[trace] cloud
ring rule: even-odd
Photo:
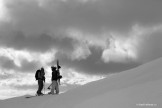
[[[105,50],[103,55],[107,55],[107,52],[112,52],[112,56],[115,52],[118,57],[117,51],[115,49],[113,52],[103,48],[105,42],[104,37],[105,32],[111,35],[111,32],[117,32],[118,34],[130,32],[130,28],[131,28],[136,24],[144,25],[145,27],[160,24],[162,15],[158,12],[161,8],[161,1],[157,0],[158,1],[146,0],[140,1],[118,0],[76,0],[42,0],[7,0],[3,3],[2,7],[4,7],[4,13],[8,14],[10,18],[10,22],[4,22],[1,26],[1,45],[4,45],[8,47],[13,47],[19,49],[26,49],[31,50],[46,51],[54,47],[55,48],[66,50],[65,52],[79,52],[76,50],[82,49],[81,52],[86,49],[87,53],[85,57],[81,56],[84,59],[90,55],[87,46],[83,45],[81,46],[85,48],[78,48],[75,42],[72,42],[77,39],[78,42],[83,44],[82,39],[85,39],[88,44],[99,46]],[[130,36],[120,35],[120,37],[126,37],[130,38]],[[75,34],[77,33],[81,34],[81,36]],[[71,34],[69,34],[69,29],[70,31]],[[120,42],[119,38],[117,41]],[[155,8],[151,7],[155,6]]]
[[[47,51],[52,49],[71,50],[73,49],[73,44],[72,46],[73,39],[69,38],[63,38],[59,39],[61,38],[52,37],[49,35],[44,33],[36,36],[25,37],[23,33],[22,32],[18,32],[16,31],[14,32],[10,32],[10,35],[8,32],[8,35],[3,37],[2,38],[0,41],[1,46],[12,48],[19,50],[25,50],[41,52],[47,52]]]
[[[13,61],[8,59],[9,58],[4,57],[0,57],[1,63],[0,62],[1,67],[11,69],[15,68],[16,66]]]
[[[129,29],[130,27],[136,23],[147,25],[157,24],[157,23],[161,22],[161,17],[162,17],[159,11],[161,8],[161,1],[157,0],[156,1],[148,0],[139,1],[119,0],[103,0],[97,1],[92,3],[86,2],[83,4],[79,2],[75,2],[74,0],[68,0],[65,2],[61,2],[61,0],[48,0],[46,1],[42,0],[38,2],[29,0],[14,0],[14,2],[10,0],[10,1],[7,6],[8,8],[8,12],[11,18],[14,25],[14,29],[20,30],[24,32],[26,34],[41,33],[47,31],[52,33],[59,32],[70,27],[72,27],[80,29],[85,31],[98,32],[102,31],[104,28],[108,30],[113,30],[115,29],[120,31]],[[38,5],[41,3],[43,6]],[[155,8],[151,7],[155,6]]]
[[[125,63],[112,62],[106,63],[101,60],[102,51],[101,49],[99,50],[92,47],[91,49],[90,47],[91,55],[89,56],[85,59],[77,60],[73,60],[73,62],[70,58],[66,57],[66,55],[62,53],[56,53],[56,58],[59,58],[60,62],[60,66],[61,64],[63,68],[64,67],[69,68],[69,67],[80,73],[84,73],[94,75],[101,75],[111,73],[118,72],[133,68],[140,65],[140,63],[135,61],[134,63],[134,61],[130,61]]]
[[[90,53],[91,54],[86,57],[86,59],[74,60],[73,61],[68,58],[66,54],[60,52],[56,53],[56,58],[62,59],[63,64],[66,64],[67,67],[72,67],[80,72],[95,74],[99,74],[115,72],[121,71],[136,67],[143,63],[145,63],[152,60],[162,56],[161,51],[161,41],[160,43],[161,37],[161,25],[157,25],[148,27],[146,26],[142,26],[137,24],[132,27],[128,32],[123,33],[114,31],[114,32],[102,34],[100,39],[102,40],[100,44],[96,43],[92,40],[96,38],[94,38],[90,40],[95,43],[92,45],[89,39],[90,35],[88,38],[83,36],[88,36],[86,33],[74,32],[70,35],[77,38],[86,45],[87,48]]]
[[[158,58],[161,57],[162,57],[162,48],[160,46],[162,45],[161,40],[162,42],[162,26],[160,25],[157,26],[149,27],[148,28],[144,27],[146,28],[141,27],[141,28],[137,28],[138,31],[141,31],[142,28],[143,33],[141,33],[143,34],[138,36],[140,37],[141,35],[141,38],[140,47],[137,48],[139,48],[138,51],[138,61],[140,61],[144,63],[145,63]]]
[[[70,0],[12,0],[6,0],[1,7],[4,7],[4,12],[9,16],[10,20],[6,22],[1,21],[1,36],[0,45],[3,47],[12,48],[15,50],[20,50],[24,51],[31,52],[28,57],[23,58],[23,60],[17,59],[11,59],[10,64],[12,64],[12,60],[16,66],[20,66],[20,64],[24,66],[22,69],[26,70],[28,68],[34,69],[35,66],[31,67],[39,60],[28,61],[27,58],[34,58],[33,53],[40,55],[45,53],[49,53],[53,49],[55,53],[50,53],[48,58],[45,63],[41,62],[44,65],[51,64],[53,60],[50,60],[50,57],[55,60],[54,58],[61,58],[65,60],[66,66],[70,68],[72,67],[79,71],[84,71],[89,73],[93,71],[98,70],[95,73],[102,71],[106,72],[108,68],[108,72],[122,70],[131,68],[137,66],[145,61],[148,61],[161,56],[161,53],[156,54],[157,57],[151,57],[152,59],[145,60],[143,49],[148,49],[144,52],[149,52],[152,48],[156,47],[153,44],[149,46],[146,41],[144,41],[145,36],[150,34],[150,29],[154,26],[160,25],[162,15],[158,13],[161,8],[161,1],[153,1],[149,0],[145,1],[113,0],[100,0],[102,1],[94,0],[78,1]],[[156,5],[156,8],[150,8],[150,5]],[[114,67],[117,65],[118,69],[110,68],[110,67]],[[151,35],[150,38],[151,44],[152,42]],[[71,65],[68,64],[70,61]],[[137,27],[136,25],[141,25]],[[140,32],[145,32],[141,34]],[[53,57],[50,55],[53,54]],[[151,28],[147,30],[147,28]],[[143,28],[140,30],[138,29]]]
[[[0,76],[5,78],[1,79],[1,85],[3,85],[7,87],[9,86],[12,87],[19,85],[19,86],[28,85],[28,86],[31,85],[35,85],[36,83],[33,76],[34,76],[34,73],[23,73],[19,71],[15,72],[14,70],[1,69],[0,71],[0,73],[1,71]]]
[[[18,69],[18,71],[27,72],[32,72],[43,66],[45,66],[49,63],[55,59],[55,56],[54,56],[56,52],[54,51],[56,50],[52,50],[48,52],[42,53],[38,52],[34,52],[22,50],[15,50],[11,48],[0,48],[0,58],[2,62],[0,63],[0,67],[5,69],[9,69],[17,71]]]
[[[39,64],[39,63],[32,61],[34,62],[30,62],[26,60],[18,61],[9,59],[11,58],[4,57],[0,57],[1,63],[0,62],[0,67],[4,69],[12,70],[26,72],[32,72],[36,70],[38,68]]]
[[[83,85],[93,81],[99,80],[104,78],[104,76],[90,75],[85,74],[81,74],[77,72],[74,71],[76,70],[70,69],[66,69],[66,72],[62,72],[62,75],[67,77],[64,77],[66,78],[61,79],[61,82],[66,85],[68,84],[75,85]]]
[[[105,62],[116,62],[120,63],[124,62],[123,63],[127,62],[134,61],[137,59],[136,44],[135,42],[137,41],[133,38],[133,35],[132,37],[124,38],[123,39],[118,35],[114,35],[114,37],[112,37],[108,38],[107,43],[107,45],[108,43],[107,48],[105,48],[102,54],[102,60]]]
[[[137,24],[133,26],[132,27],[129,32],[125,33],[112,32],[111,35],[112,36],[108,38],[106,43],[107,45],[104,50],[102,54],[102,58],[104,62],[122,62],[120,63],[128,62],[132,61],[141,63],[145,63],[158,58],[162,56],[161,49],[161,34],[162,28],[161,24],[153,26],[142,26],[138,24]]]

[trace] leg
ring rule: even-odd
[[[58,80],[58,84],[61,85],[60,80],[59,78]]]
[[[38,80],[38,89],[37,94],[40,95],[41,93],[42,88],[42,84],[41,80]]]
[[[40,89],[39,84],[39,80],[38,82],[38,87],[37,94],[39,94],[39,87]]]
[[[54,94],[54,92],[56,85],[56,81],[52,81],[52,83],[51,94]]]
[[[59,85],[57,81],[56,83],[56,88],[55,86],[56,92],[56,94],[59,94]]]
[[[39,85],[41,85],[40,90],[41,94],[44,94],[42,93],[43,85],[43,80],[41,80],[41,84]]]

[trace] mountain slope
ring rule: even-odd
[[[154,107],[158,108],[162,107],[161,103],[162,99],[162,58],[143,65],[134,69],[123,72],[120,73],[104,79],[99,81],[93,82],[78,88],[74,89],[62,94],[58,95],[51,96],[47,95],[42,97],[36,97],[28,99],[24,97],[15,98],[6,100],[0,102],[0,106],[2,106],[2,108],[49,108],[53,107],[58,108],[133,108],[150,107]]]

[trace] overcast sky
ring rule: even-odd
[[[56,59],[59,59],[63,69],[61,71],[65,79],[63,81],[67,81],[71,84],[77,83],[82,84],[86,82],[98,79],[103,75],[110,73],[114,73],[133,68],[142,64],[158,58],[162,56],[162,2],[161,0],[0,0],[0,82],[1,80],[0,87],[3,88],[13,85],[13,88],[17,89],[19,85],[24,86],[32,86],[37,83],[34,80],[34,74],[37,69],[43,66],[46,71],[46,75],[50,78],[51,73],[50,68],[51,65],[56,65]],[[33,80],[29,83],[27,80]],[[5,92],[5,89],[0,93]]]

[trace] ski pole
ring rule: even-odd
[[[51,83],[47,89],[50,89],[50,86],[53,84]]]

